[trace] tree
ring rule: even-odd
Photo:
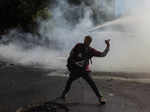
[[[3,0],[3,3],[1,0],[0,11],[0,30],[14,28],[19,26],[20,27],[25,31],[30,32],[32,28],[30,28],[28,27],[35,26],[37,27],[37,25],[36,19],[39,17],[40,17],[44,19],[48,18],[50,16],[47,8],[52,0],[5,0],[5,1]]]

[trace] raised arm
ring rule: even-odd
[[[93,56],[98,57],[104,57],[108,54],[110,47],[110,42],[109,44],[110,40],[109,38],[109,40],[105,40],[106,45],[107,45],[104,51],[102,52],[95,50],[97,49],[92,48],[92,52]]]

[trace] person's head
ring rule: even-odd
[[[92,41],[92,37],[88,35],[89,36],[85,36],[84,41],[84,45],[89,46],[90,46],[90,45]]]

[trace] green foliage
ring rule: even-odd
[[[36,19],[40,17],[41,18],[45,20],[51,17],[51,15],[48,9],[49,8],[46,8],[42,9],[38,11],[37,10],[37,14],[36,12],[32,17],[34,19]]]
[[[45,0],[18,0],[19,2],[18,6],[17,7],[18,13],[21,19],[21,23],[35,23],[36,19],[39,17],[41,17],[43,19],[47,19],[49,17],[48,8],[44,8],[48,6],[44,3],[46,2],[46,3],[49,1]]]
[[[20,4],[19,2],[18,9],[19,13],[20,12],[19,14],[22,18],[23,16],[25,20],[30,21],[31,17],[33,19],[35,19],[40,16],[43,17],[45,17],[45,20],[48,16],[48,12],[47,14],[48,10],[48,9],[44,7],[46,7],[44,3],[43,5],[41,1],[43,0],[35,0],[37,1],[33,0],[35,1],[31,0],[19,0]]]
[[[37,27],[36,19],[40,17],[40,18],[45,19],[47,19],[52,16],[50,15],[47,7],[51,4],[48,3],[52,0],[6,0],[5,5],[3,8],[4,9],[0,8],[0,25],[1,23],[0,29],[4,28],[8,28],[15,27],[19,26],[28,31],[29,30],[31,30],[27,27],[31,26],[35,26]],[[4,26],[6,27],[1,27]],[[7,9],[7,13],[6,11]],[[8,14],[5,14],[6,13]]]

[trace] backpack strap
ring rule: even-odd
[[[93,63],[92,60],[92,58],[89,59],[91,64]]]

